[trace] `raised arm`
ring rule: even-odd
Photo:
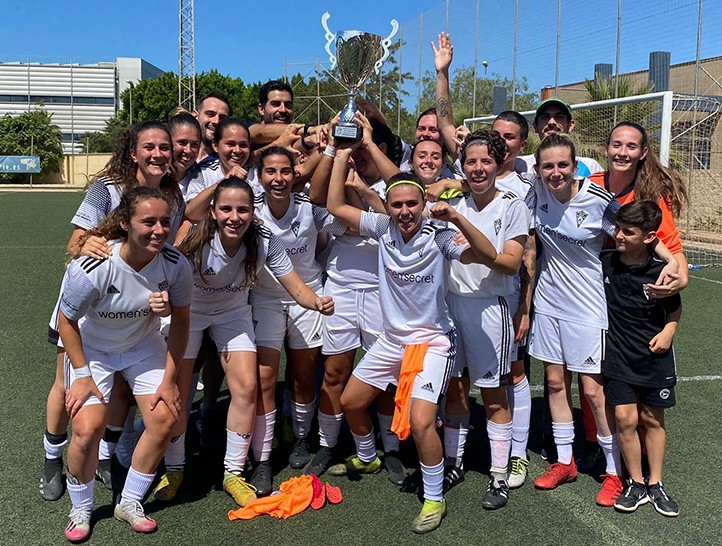
[[[352,154],[352,148],[337,149],[333,165],[328,193],[327,203],[327,207],[330,213],[355,231],[359,230],[361,218],[361,210],[346,203],[345,187],[349,166],[349,160]]]
[[[449,35],[443,32],[438,35],[438,48],[432,40],[431,45],[434,53],[436,74],[436,111],[438,128],[449,153],[454,161],[458,156],[458,151],[456,142],[454,137],[456,131],[454,123],[450,99],[449,80],[449,68],[453,58],[453,48]]]
[[[363,134],[361,142],[361,146],[367,150],[379,171],[383,179],[387,181],[392,177],[400,172],[399,167],[392,162],[373,140],[373,129],[368,119],[363,114],[359,112],[356,117],[356,122],[363,130]]]

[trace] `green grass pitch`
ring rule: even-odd
[[[398,492],[382,473],[352,483],[344,478],[330,479],[343,490],[344,503],[282,521],[265,516],[249,521],[229,522],[227,513],[234,503],[221,491],[222,449],[190,454],[186,483],[176,503],[166,506],[151,500],[146,507],[159,522],[159,532],[149,536],[135,536],[127,526],[111,519],[110,494],[96,485],[96,506],[91,544],[116,545],[143,544],[318,544],[468,544],[486,542],[497,544],[687,544],[719,543],[722,481],[720,477],[722,434],[720,423],[720,310],[722,306],[722,270],[707,269],[695,273],[683,295],[684,312],[676,343],[679,376],[694,379],[678,383],[678,405],[667,413],[669,439],[665,475],[666,487],[681,504],[681,515],[675,519],[662,518],[648,504],[629,516],[595,506],[594,501],[599,486],[591,476],[581,475],[576,482],[547,493],[535,490],[528,481],[524,487],[511,493],[508,507],[496,512],[485,512],[480,504],[487,481],[488,458],[481,435],[485,429],[480,406],[475,403],[467,457],[467,480],[448,494],[449,513],[441,528],[429,536],[415,537],[408,528],[421,506],[415,495]],[[70,229],[69,221],[81,198],[81,193],[0,193],[0,371],[0,460],[1,544],[60,544],[70,502],[66,496],[56,503],[41,500],[37,486],[43,458],[42,440],[45,418],[45,400],[54,375],[54,350],[46,341],[47,323],[58,292]],[[543,471],[545,464],[537,452],[530,451],[532,478]],[[294,474],[286,465],[279,463],[275,485]],[[532,385],[539,385],[542,372],[537,364],[532,369]],[[533,390],[535,408],[540,407],[541,391]],[[539,441],[532,438],[533,450]]]

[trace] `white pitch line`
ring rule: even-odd
[[[722,281],[715,280],[697,276],[695,275],[689,275],[689,277],[701,280],[718,284],[722,284]]]

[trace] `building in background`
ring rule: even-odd
[[[23,113],[42,105],[52,116],[53,122],[60,127],[63,138],[63,146],[66,153],[76,153],[84,151],[83,137],[86,133],[104,130],[106,121],[117,113],[120,105],[119,95],[131,85],[143,80],[157,77],[164,72],[143,59],[119,57],[115,62],[102,62],[91,64],[49,64],[29,62],[0,62],[0,115]]]

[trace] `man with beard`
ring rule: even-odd
[[[213,156],[215,152],[212,145],[215,128],[221,119],[231,116],[231,108],[227,97],[222,92],[210,92],[201,98],[198,102],[193,115],[197,118],[202,130],[202,148],[197,160],[200,164],[207,156]]]

